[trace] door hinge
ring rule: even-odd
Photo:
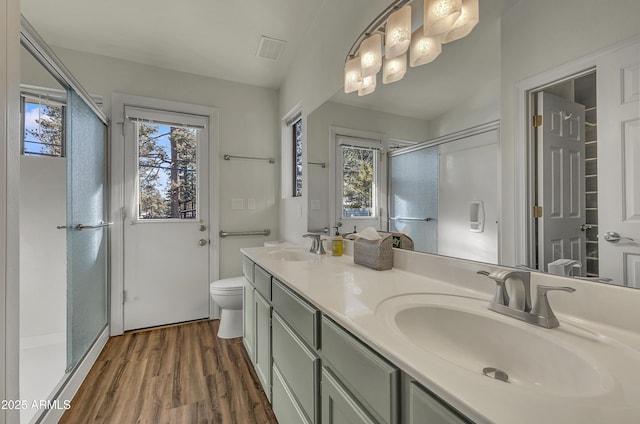
[[[533,217],[536,218],[542,218],[543,214],[543,208],[540,206],[534,206],[533,209]]]
[[[126,214],[126,209],[123,205],[120,209],[121,220],[124,221],[126,218],[127,212]]]
[[[123,290],[123,302],[122,302],[123,304],[127,302],[128,300],[128,295],[126,290]]]
[[[543,119],[542,115],[534,115],[532,118],[532,126],[534,127],[538,127],[542,126]]]

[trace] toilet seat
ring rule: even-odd
[[[212,294],[219,293],[217,294],[230,295],[235,293],[242,294],[243,284],[243,277],[234,277],[216,281],[211,283],[210,284],[210,291]]]

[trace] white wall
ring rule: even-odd
[[[309,228],[315,229],[334,225],[329,222],[329,185],[330,173],[335,172],[335,167],[330,162],[330,126],[382,134],[389,138],[416,142],[423,141],[427,138],[428,130],[427,122],[419,119],[409,118],[382,112],[377,112],[328,101],[312,112],[307,118],[307,160],[313,162],[322,162],[327,163],[328,167],[307,166],[308,184],[308,200],[320,200],[320,210],[313,210],[310,206],[308,212],[308,222]]]
[[[35,338],[39,336],[61,333],[66,334],[67,324],[66,317],[67,288],[66,269],[67,262],[66,251],[66,231],[55,228],[66,223],[66,159],[60,158],[36,157],[23,156],[20,160],[21,173],[20,188],[20,338]]]
[[[467,57],[471,64],[476,60],[495,62],[496,73],[483,75],[483,84],[474,88],[467,99],[441,115],[429,121],[429,135],[428,139],[432,139],[500,119],[500,65],[500,51],[501,35],[500,20],[498,19],[490,23],[484,23],[481,34],[484,45],[496,47],[471,53],[483,57],[479,58]]]
[[[602,49],[619,41],[640,35],[638,20],[640,13],[640,2],[633,0],[588,1],[582,0],[539,0],[535,1],[521,0],[505,12],[502,19],[501,52],[501,139],[503,222],[501,235],[502,263],[514,264],[514,240],[515,220],[514,213],[516,173],[523,169],[515,164],[515,143],[518,138],[514,131],[514,86],[517,82]]]
[[[111,93],[116,92],[215,107],[219,110],[219,147],[220,157],[224,154],[279,158],[278,94],[276,90],[262,88],[158,68],[103,56],[89,54],[54,47],[55,52],[89,93],[102,96],[104,100],[104,110],[109,114]],[[279,160],[274,165],[265,162],[238,160],[228,161],[220,160],[219,178],[220,186],[220,229],[228,231],[238,231],[268,228],[272,230],[272,239],[277,239],[279,231]],[[241,275],[241,256],[238,250],[243,247],[260,246],[268,238],[260,237],[237,237],[220,239],[220,278]],[[245,210],[231,210],[232,198],[244,198]],[[256,210],[245,209],[249,197],[256,200]],[[111,130],[116,130],[118,125],[113,125]]]

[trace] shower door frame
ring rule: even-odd
[[[19,27],[19,33],[20,43],[16,43],[17,53],[17,63],[20,63],[20,44],[64,87],[76,93],[102,123],[109,129],[109,120],[100,107],[81,85],[27,20],[21,15]],[[93,342],[72,370],[65,375],[53,391],[49,401],[57,400],[61,405],[65,401],[71,401],[108,340],[108,329],[109,325],[108,320],[105,326],[97,335]],[[13,335],[5,350],[9,356],[6,369],[12,370],[10,374],[4,376],[8,393],[4,394],[4,399],[12,398],[19,399],[19,383],[18,379],[19,359],[19,334]],[[64,409],[53,408],[40,411],[35,418],[38,422],[43,421],[55,422],[61,418]],[[11,322],[16,324],[15,332],[19,332],[19,312],[16,306],[16,310],[13,314]],[[14,101],[19,102],[20,76],[18,72],[15,88],[16,93]],[[16,130],[20,127],[19,113],[14,115]],[[109,289],[108,265],[105,270],[107,274],[106,281],[106,291]],[[7,417],[14,419],[19,416],[12,413],[17,411],[10,411]],[[106,179],[104,192],[109,192],[109,183]],[[17,173],[14,177],[19,178],[20,171],[18,166]],[[108,151],[107,154],[105,168],[108,168]],[[17,236],[19,225],[15,225],[15,231]],[[16,305],[18,304],[18,291],[16,291]],[[20,137],[18,129],[18,136],[15,140],[19,143]],[[19,190],[19,184],[16,184],[15,190]],[[15,247],[20,243],[18,238]],[[9,328],[5,322],[5,330]],[[13,301],[7,303],[13,306]],[[105,212],[109,205],[105,205]],[[17,208],[12,208],[18,213]],[[17,275],[16,281],[20,282]],[[15,22],[15,28],[19,23]],[[19,267],[19,256],[17,259]],[[109,311],[107,306],[107,317]],[[16,224],[19,222],[16,217]]]

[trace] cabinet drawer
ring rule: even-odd
[[[246,279],[252,284],[254,283],[254,264],[248,257],[244,256],[243,255],[242,261],[243,273]]]
[[[398,422],[399,371],[376,353],[329,319],[323,315],[321,333],[321,350],[330,367],[345,385],[377,419],[385,423],[394,424]]]
[[[318,320],[319,312],[305,301],[299,297],[279,281],[274,278],[272,282],[272,304],[274,308],[297,333],[312,347],[318,348]]]
[[[274,311],[272,315],[272,350],[274,373],[277,368],[290,392],[294,394],[294,398],[300,406],[310,422],[317,422],[317,408],[319,359],[316,354],[309,350],[303,342],[299,339],[278,314]]]
[[[453,411],[443,404],[426,390],[416,383],[412,381],[409,387],[409,403],[408,424],[426,423],[441,424],[469,424],[470,422]]]
[[[254,284],[259,293],[263,296],[266,300],[271,301],[271,275],[266,271],[257,265],[254,268]]]

